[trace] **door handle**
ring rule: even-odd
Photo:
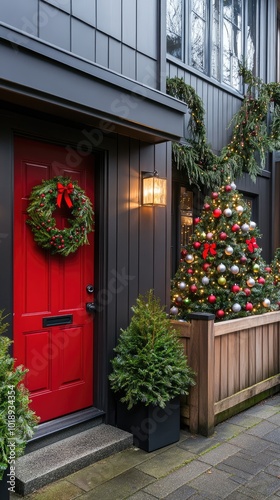
[[[86,305],[86,310],[87,312],[92,314],[96,312],[96,306],[94,302],[87,302]]]

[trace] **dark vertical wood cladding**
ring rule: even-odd
[[[13,235],[12,231],[13,223],[13,173],[12,164],[13,160],[12,139],[12,134],[10,130],[1,125],[0,134],[0,254],[1,270],[0,309],[4,309],[5,313],[8,315],[9,329],[8,335],[12,338],[12,324],[13,296],[12,281],[13,273],[11,256],[13,255]],[[6,120],[6,116],[1,115],[1,123],[4,124]]]
[[[1,7],[0,21],[5,23],[63,49],[131,78],[155,88],[160,88],[159,75],[160,60],[159,62],[160,25],[158,4],[162,0],[77,0],[58,2],[54,0],[10,0]],[[130,63],[125,59],[129,55]]]

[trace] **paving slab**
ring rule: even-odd
[[[172,493],[177,489],[203,473],[210,469],[210,466],[196,460],[189,464],[171,473],[167,476],[154,482],[150,485],[143,490],[157,498],[164,498],[168,495]]]
[[[67,477],[69,481],[85,491],[89,491],[94,488],[108,481],[134,467],[144,461],[148,460],[149,456],[146,452],[137,448],[130,448],[130,449],[120,452],[87,467]]]
[[[254,435],[259,437],[263,437],[270,432],[271,432],[274,430],[278,430],[278,426],[272,422],[268,421],[269,420],[265,420],[263,421],[252,428],[248,429],[248,434]]]
[[[236,455],[240,450],[240,448],[236,446],[229,443],[225,443],[206,453],[203,453],[201,457],[198,459],[200,460],[207,463],[211,465],[216,465],[221,462],[225,460],[232,455]]]
[[[114,478],[109,481],[100,485],[79,497],[82,500],[122,500],[130,496],[143,488],[155,479],[137,470],[133,468]]]
[[[175,446],[156,456],[152,458],[147,460],[135,468],[150,475],[156,478],[159,478],[174,470],[175,469],[184,465],[188,462],[196,458],[194,454],[177,446]]]
[[[266,449],[269,445],[268,441],[260,438],[259,437],[244,433],[244,434],[238,436],[234,438],[230,441],[232,445],[234,445],[246,450],[252,453],[257,453],[262,451]]]
[[[280,489],[279,478],[266,473],[267,472],[261,472],[252,479],[247,483],[247,490],[252,490],[252,491],[263,495],[263,499],[270,495],[273,494]]]
[[[206,472],[195,479],[189,482],[189,484],[192,488],[196,489],[200,492],[204,492],[205,494],[209,494],[216,495],[216,498],[223,499],[238,488],[238,484],[232,480],[231,475],[225,472],[216,469],[212,469]]]

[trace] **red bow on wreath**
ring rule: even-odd
[[[256,242],[256,238],[252,237],[250,240],[246,240],[246,242],[248,249],[252,254],[256,248],[259,248]]]
[[[209,253],[213,256],[217,254],[216,249],[215,251],[216,245],[216,243],[204,243],[204,250],[202,254],[202,255],[204,259],[208,256],[208,252]]]
[[[65,186],[58,182],[57,185],[58,192],[57,197],[57,204],[59,208],[60,208],[63,196],[68,207],[71,208],[73,205],[72,201],[69,195],[73,192],[73,185],[74,184],[70,183],[66,186]]]

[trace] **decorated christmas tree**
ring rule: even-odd
[[[271,267],[267,266],[261,255],[261,249],[258,244],[259,230],[255,222],[251,220],[251,209],[241,194],[236,190],[236,185],[232,182],[220,188],[218,192],[213,192],[205,198],[201,217],[194,220],[195,228],[188,246],[182,250],[180,265],[172,282],[171,297],[171,315],[177,319],[188,319],[188,312],[206,312],[215,314],[216,321],[225,320],[257,314],[265,313],[279,308],[278,304],[277,289],[274,285],[274,279]]]

